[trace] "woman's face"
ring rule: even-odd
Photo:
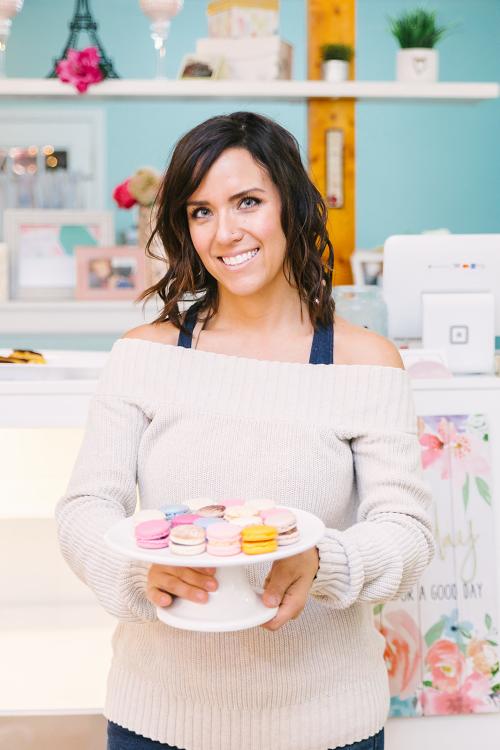
[[[223,152],[207,173],[197,189],[187,201],[188,222],[192,242],[204,266],[223,288],[236,295],[245,296],[266,290],[274,284],[284,283],[283,262],[286,250],[286,240],[281,225],[281,202],[279,192],[266,170],[257,164],[248,151],[242,148],[232,148]]]

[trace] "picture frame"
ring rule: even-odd
[[[4,236],[8,251],[10,298],[20,300],[58,300],[74,298],[76,285],[76,270],[75,247],[79,245],[111,245],[114,241],[114,229],[112,211],[23,209],[7,209],[4,213]]]
[[[355,285],[382,285],[383,271],[383,248],[376,248],[372,250],[356,250],[350,257],[351,268]]]
[[[181,62],[179,70],[178,78],[185,80],[193,79],[198,80],[213,80],[219,78],[223,63],[223,58],[216,56],[204,56],[194,53],[190,53],[185,55]]]
[[[139,246],[125,245],[115,245],[111,246],[79,246],[75,248],[77,276],[75,295],[76,300],[135,300],[146,287],[146,261],[144,252]]]
[[[8,263],[7,247],[6,243],[0,243],[0,303],[7,302],[9,297]]]

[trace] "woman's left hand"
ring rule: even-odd
[[[274,618],[262,625],[263,628],[273,631],[278,629],[291,619],[296,619],[301,613],[306,603],[311,587],[319,566],[319,556],[318,551],[316,547],[306,552],[274,562],[264,584],[263,602],[266,606],[273,607],[280,606]]]

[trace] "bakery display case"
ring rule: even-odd
[[[2,733],[19,749],[31,734],[30,723],[16,721],[16,717],[95,716],[102,712],[107,672],[111,656],[111,637],[115,621],[98,606],[92,592],[74,576],[59,552],[54,515],[56,501],[64,491],[81,442],[89,400],[107,352],[45,352],[47,365],[4,365],[0,367],[0,453],[2,457],[0,477],[0,567],[2,571],[0,591],[0,657],[3,672],[10,678],[0,682],[0,720]],[[37,724],[34,733],[38,740],[46,731],[48,744],[50,732]],[[88,718],[86,735],[93,733]],[[58,724],[57,731],[61,737],[65,729]],[[46,727],[48,719],[40,722]]]

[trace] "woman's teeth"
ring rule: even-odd
[[[222,256],[221,259],[225,265],[234,266],[239,265],[251,259],[260,251],[256,249],[239,255],[231,257],[226,257]]]

